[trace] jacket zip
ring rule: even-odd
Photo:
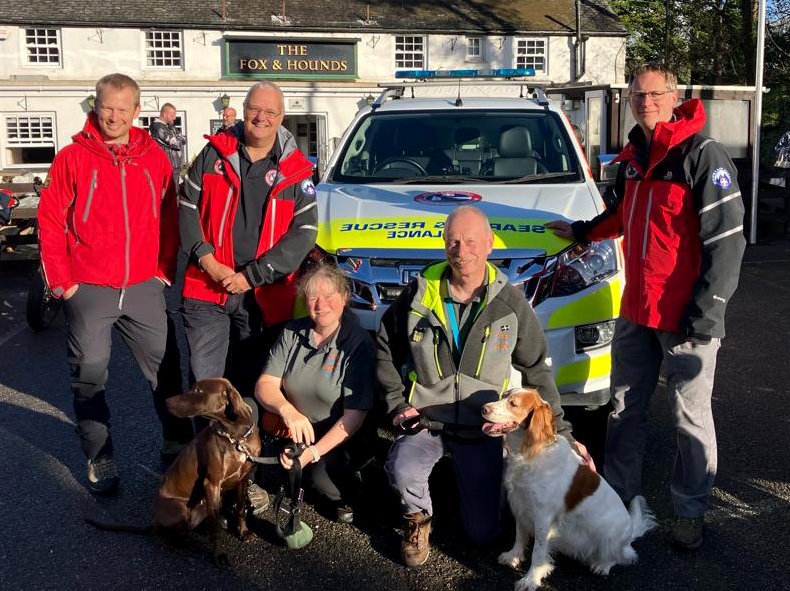
[[[223,246],[224,238],[224,230],[226,223],[231,200],[233,190],[233,186],[231,184],[226,197],[226,201],[219,230],[219,235],[218,246],[221,247]]]
[[[126,173],[125,164],[121,163],[120,167],[121,179],[121,183],[122,203],[124,215],[125,237],[125,272],[119,299],[119,309],[122,309],[123,301],[130,274],[130,245],[131,239],[127,196],[126,177]]]
[[[645,223],[641,256],[643,260],[646,255],[646,250],[648,234],[649,226],[650,215],[652,206],[652,200],[654,185],[651,186],[648,196],[648,201],[646,209]]]
[[[143,168],[144,173],[148,182],[151,191],[152,197],[152,210],[154,219],[158,218],[157,217],[157,199],[156,194],[152,180],[149,172],[147,168]]]
[[[434,358],[439,378],[443,380],[443,373],[441,369],[439,360],[438,355],[438,347],[440,335],[439,331],[435,331],[434,334],[434,348],[433,346],[434,352]]]
[[[82,218],[83,223],[87,222],[91,205],[95,190],[97,182],[97,170],[93,170],[92,175],[88,196],[85,209]]]
[[[487,347],[487,343],[490,331],[490,326],[486,326],[482,342],[482,347],[480,355],[478,361],[475,374],[475,378],[479,379],[483,362]]]
[[[277,199],[270,196],[271,201],[272,205],[272,217],[270,233],[270,238],[269,242],[268,249],[271,249],[274,243],[274,233],[275,225],[277,220],[276,209]]]

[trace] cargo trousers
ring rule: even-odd
[[[721,339],[714,338],[708,343],[700,344],[688,341],[679,333],[656,330],[618,318],[612,350],[613,361],[611,390],[614,408],[608,421],[604,468],[604,477],[626,503],[641,492],[643,462],[648,434],[648,405],[658,383],[660,368],[665,365],[667,380],[667,393],[675,427],[676,454],[670,488],[675,514],[680,517],[699,517],[705,512],[717,469],[717,445],[711,403],[717,354]]]

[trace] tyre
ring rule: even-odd
[[[37,332],[47,329],[52,323],[60,310],[61,304],[61,300],[55,298],[52,293],[46,285],[39,268],[34,275],[28,293],[26,307],[26,320],[31,329]]]

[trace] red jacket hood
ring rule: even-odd
[[[141,156],[157,145],[146,131],[137,127],[131,127],[129,134],[129,143],[116,146],[112,153],[108,148],[109,144],[105,143],[99,130],[97,115],[93,112],[89,112],[84,127],[80,132],[72,136],[72,140],[88,149],[96,155],[112,160],[114,152],[116,158],[123,161]]]
[[[671,148],[678,145],[693,135],[700,132],[705,125],[706,117],[703,104],[700,99],[692,99],[681,104],[673,110],[673,117],[670,121],[660,122],[656,125],[650,149],[650,166],[661,160]],[[635,148],[631,140],[613,162],[618,162],[630,160],[635,156]],[[632,140],[634,132],[639,129],[637,125],[629,135]]]

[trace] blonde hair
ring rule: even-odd
[[[308,270],[302,277],[298,286],[298,293],[306,300],[312,288],[317,281],[322,280],[326,280],[343,298],[346,302],[350,297],[351,291],[349,281],[341,270],[335,265],[331,263],[320,262]]]
[[[133,98],[135,107],[140,106],[140,88],[137,82],[129,76],[121,73],[113,73],[104,76],[97,82],[95,87],[96,93],[95,107],[98,108],[101,104],[103,89],[108,86],[120,91],[125,88],[132,88],[134,94]]]
[[[629,83],[629,91],[633,86],[634,82],[638,76],[647,73],[653,73],[658,74],[664,77],[667,89],[667,90],[672,91],[677,90],[677,76],[668,68],[657,62],[648,62],[639,66],[632,71],[631,77]]]

